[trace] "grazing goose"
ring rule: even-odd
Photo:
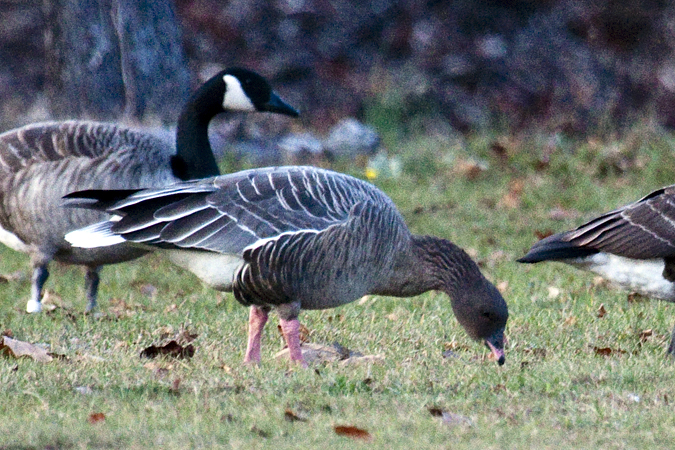
[[[96,212],[61,208],[61,197],[74,190],[87,189],[124,189],[166,185],[179,181],[219,175],[219,171],[209,143],[207,129],[212,117],[228,110],[251,111],[266,111],[297,116],[297,111],[286,104],[274,93],[262,77],[245,69],[229,69],[219,73],[206,82],[189,100],[181,113],[177,126],[176,150],[153,135],[115,125],[84,121],[72,121],[34,124],[0,134],[0,242],[15,250],[30,254],[33,268],[31,297],[27,305],[27,312],[40,312],[43,287],[48,276],[47,265],[52,260],[86,266],[87,311],[95,307],[100,265],[124,262],[140,256],[146,251],[126,245],[97,249],[74,249],[62,238],[67,232],[106,219],[106,215]]]
[[[618,286],[645,296],[675,302],[675,184],[653,192],[640,200],[600,216],[573,230],[549,236],[534,244],[527,254],[517,261],[524,263],[534,263],[551,260],[566,263],[581,269],[595,272]],[[675,356],[675,332],[674,328],[668,350],[669,354]]]
[[[405,297],[418,295],[430,290],[441,290],[448,294],[456,317],[472,338],[483,341],[490,348],[500,365],[504,363],[504,331],[508,316],[507,305],[498,291],[481,273],[478,267],[462,249],[445,239],[411,234],[392,201],[373,185],[346,175],[311,167],[293,166],[255,169],[218,177],[161,188],[136,191],[87,191],[70,194],[67,205],[94,209],[114,214],[113,219],[67,234],[66,239],[76,247],[91,248],[128,242],[163,248],[173,262],[191,271],[216,290],[234,291],[235,299],[250,308],[248,345],[245,356],[245,362],[259,362],[261,334],[271,308],[277,309],[291,359],[305,365],[300,347],[298,315],[301,309],[325,309],[339,306],[369,294]]]

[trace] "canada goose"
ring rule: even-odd
[[[369,294],[409,297],[433,290],[442,290],[450,296],[453,310],[458,320],[472,338],[483,341],[492,351],[500,365],[504,363],[504,331],[508,316],[507,305],[499,292],[481,273],[478,267],[464,251],[449,241],[435,237],[412,235],[394,204],[386,195],[371,184],[343,174],[311,167],[292,166],[255,169],[218,177],[161,188],[136,191],[87,191],[70,194],[66,205],[89,208],[114,214],[113,219],[67,234],[66,239],[76,247],[91,248],[128,242],[163,248],[174,263],[189,270],[218,291],[232,291],[240,303],[250,306],[249,336],[245,362],[259,362],[261,333],[271,308],[277,309],[291,359],[305,365],[300,347],[298,315],[301,309],[325,309],[339,306]]]
[[[219,175],[219,171],[208,140],[208,125],[213,116],[226,111],[265,111],[297,116],[298,112],[280,99],[261,76],[244,69],[236,68],[222,71],[210,79],[193,94],[182,111],[177,124],[176,150],[153,135],[111,124],[82,121],[39,123],[12,130],[0,135],[0,242],[15,250],[30,254],[33,268],[31,297],[26,308],[31,313],[40,311],[43,286],[48,276],[47,265],[52,260],[86,266],[85,285],[88,311],[95,308],[100,266],[127,261],[141,256],[145,251],[126,245],[102,249],[74,249],[62,238],[67,232],[106,219],[105,215],[91,211],[65,209],[60,206],[61,197],[74,190],[87,189],[135,188],[167,185],[178,181]]]
[[[578,268],[594,272],[622,288],[650,297],[675,303],[675,184],[653,192],[640,200],[600,216],[582,225],[576,229],[547,237],[534,244],[527,254],[517,261],[523,263],[534,263],[551,260],[566,263]],[[668,353],[675,356],[675,328],[671,337]]]

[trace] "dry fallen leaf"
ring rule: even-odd
[[[47,351],[40,347],[32,344],[14,339],[3,335],[0,344],[0,354],[8,355],[17,358],[24,356],[29,357],[39,362],[50,362],[54,359]]]
[[[632,293],[627,296],[627,299],[628,303],[634,303],[645,302],[649,301],[649,298],[641,295],[637,293]]]
[[[177,379],[174,379],[170,388],[169,389],[171,392],[175,394],[179,393],[180,388],[181,380],[180,378],[175,378]]]
[[[498,201],[498,206],[503,208],[514,209],[519,207],[520,205],[525,184],[523,179],[513,179],[509,184],[508,192]]]
[[[354,426],[334,426],[334,430],[336,434],[353,439],[357,440],[372,441],[372,435],[366,430],[358,428]]]
[[[294,413],[291,409],[286,409],[284,413],[284,418],[286,421],[293,422],[307,422],[307,418],[300,417]]]
[[[624,350],[620,349],[613,349],[609,347],[605,347],[601,348],[594,345],[593,349],[596,355],[601,356],[610,356],[613,354],[619,354],[619,355],[628,353]]]
[[[601,304],[597,311],[597,317],[600,318],[604,317],[607,313],[606,308],[605,310],[604,304]]]
[[[162,346],[158,346],[152,345],[143,350],[140,354],[140,358],[154,358],[161,355],[177,358],[190,358],[194,355],[195,349],[193,345],[182,346],[172,339],[170,342]]]
[[[539,230],[535,230],[534,233],[536,238],[540,240],[550,236],[554,234],[552,230],[547,230],[543,231]]]
[[[570,316],[566,318],[563,323],[564,326],[571,326],[575,325],[577,321],[577,317],[575,316]]]
[[[255,425],[253,425],[250,430],[253,433],[263,438],[269,438],[271,435],[271,433],[267,431],[263,430],[259,428]]]
[[[644,330],[639,334],[640,342],[646,342],[649,338],[653,336],[653,330],[651,329],[646,329],[648,330]]]
[[[96,424],[105,421],[105,417],[104,413],[98,412],[100,413],[94,413],[90,414],[88,418],[88,422],[91,424]]]

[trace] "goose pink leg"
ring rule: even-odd
[[[303,367],[307,367],[308,365],[304,360],[300,346],[300,339],[299,335],[300,329],[300,323],[298,319],[285,320],[280,318],[280,323],[282,331],[288,347],[291,361],[296,362]]]
[[[265,325],[268,319],[268,310],[255,306],[250,307],[249,322],[249,327],[248,342],[244,362],[248,364],[256,364],[260,362],[261,358],[261,354],[260,350],[261,346],[261,336]]]

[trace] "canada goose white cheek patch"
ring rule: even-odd
[[[225,94],[223,100],[223,108],[226,110],[255,111],[256,109],[248,96],[244,91],[239,80],[235,77],[231,75],[224,75],[223,79],[226,87]]]

